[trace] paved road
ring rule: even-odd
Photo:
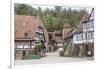
[[[56,51],[57,52],[46,53],[46,57],[40,58],[42,59],[38,59],[26,60],[16,60],[15,63],[16,65],[20,65],[33,64],[41,64],[54,63],[69,63],[67,62],[71,63],[69,62],[75,62],[88,61],[93,60],[93,58],[85,58],[87,57],[83,58],[77,58],[73,57],[75,58],[71,57],[60,57],[58,52]]]

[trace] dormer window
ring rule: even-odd
[[[25,33],[24,36],[27,37],[28,37],[28,33]]]

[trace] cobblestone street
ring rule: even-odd
[[[89,58],[88,56],[88,58],[86,57],[81,58],[73,57],[60,57],[58,52],[56,51],[57,52],[52,52],[46,53],[46,57],[44,57],[40,59],[24,60],[15,60],[15,65],[22,65],[35,64],[42,64],[55,63],[64,63],[77,62],[90,61],[94,60],[93,59],[93,57]]]

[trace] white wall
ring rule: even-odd
[[[94,41],[93,37],[92,39],[87,39],[87,42],[86,39],[86,35],[84,34],[77,34],[73,36],[73,43],[75,44],[79,44],[88,42],[92,43],[90,42],[94,42]],[[76,39],[79,38],[79,40]],[[94,33],[94,32],[93,31],[93,33]],[[81,38],[81,36],[82,36],[82,37]]]
[[[73,42],[74,44],[83,43],[83,41],[81,37],[80,36],[84,35],[82,34],[77,34],[73,36]],[[77,36],[79,39],[80,40],[77,40]]]

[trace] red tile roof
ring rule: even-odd
[[[81,20],[78,26],[76,27],[75,32],[78,33],[82,33],[83,31],[83,25],[82,27],[83,24],[81,23],[88,21],[89,15],[87,14],[88,15],[84,15]]]
[[[31,16],[19,15],[15,15],[15,38],[25,38],[25,33],[28,33],[28,38],[33,38],[34,36],[34,32],[35,34],[37,27],[38,29],[38,26],[42,24],[40,19],[39,16]]]
[[[87,21],[88,21],[89,15],[85,15],[81,18],[83,19],[79,22],[81,23]]]

